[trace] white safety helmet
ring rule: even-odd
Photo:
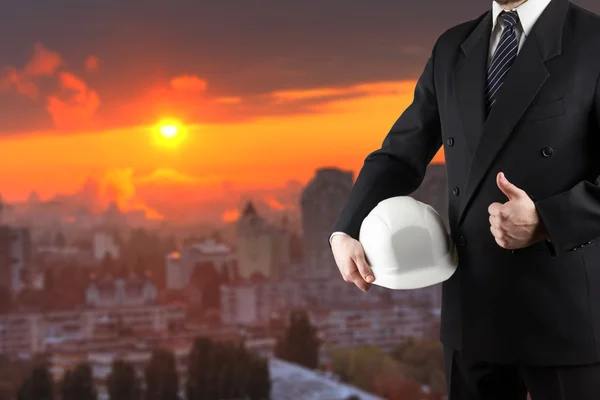
[[[407,196],[398,196],[381,201],[367,216],[362,222],[359,235],[359,241],[363,246],[367,260],[371,267],[375,277],[373,284],[392,289],[416,289],[434,285],[449,279],[456,270],[458,262],[456,250],[441,218],[434,208]]]

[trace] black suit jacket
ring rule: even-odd
[[[357,239],[362,220],[382,199],[413,193],[422,183],[427,166],[440,147],[444,146],[449,187],[449,219],[452,236],[458,248],[459,264],[457,271],[443,286],[441,338],[443,343],[462,351],[467,357],[494,362],[537,365],[578,364],[600,361],[600,18],[566,0],[552,0],[530,33],[506,78],[491,112],[486,118],[484,112],[484,93],[492,16],[491,10],[475,20],[451,28],[440,36],[416,86],[413,102],[397,120],[383,141],[382,147],[367,156],[348,200],[333,228]],[[498,247],[490,231],[488,208],[491,203],[508,201],[496,184],[496,175],[500,171],[532,197],[549,233],[550,241],[537,243],[525,249],[511,251]]]

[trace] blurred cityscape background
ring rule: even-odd
[[[445,393],[439,334],[440,290],[438,286],[412,291],[395,291],[374,286],[366,294],[341,279],[327,242],[333,223],[350,192],[355,176],[349,171],[324,166],[297,194],[299,215],[284,211],[275,212],[261,201],[243,200],[237,220],[216,226],[177,228],[164,221],[146,220],[144,213],[123,212],[113,202],[102,213],[90,213],[95,192],[92,184],[81,194],[42,201],[33,193],[25,202],[3,203],[0,211],[0,399],[13,399],[16,393],[41,399],[51,388],[66,399],[88,399],[84,388],[94,386],[99,399],[133,399],[134,393],[172,387],[182,398],[197,399],[261,398],[282,399],[441,399]],[[444,164],[431,164],[424,183],[414,197],[433,206],[445,216],[446,189]],[[247,358],[247,370],[235,370]]]

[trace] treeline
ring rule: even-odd
[[[300,365],[313,370],[319,368],[319,353],[320,341],[317,335],[317,330],[311,323],[308,315],[305,310],[294,310],[289,313],[289,317],[284,334],[278,338],[275,349],[275,356],[280,359]]]
[[[335,351],[332,355],[332,370],[344,381],[389,400],[441,400],[446,394],[443,355],[441,344],[436,340],[421,340],[409,338],[400,343],[390,354],[378,348],[369,346]]]
[[[197,338],[194,343],[187,361],[187,373],[185,385],[181,385],[179,378],[177,360],[172,352],[162,349],[156,349],[140,377],[133,364],[117,358],[113,361],[111,371],[106,380],[106,386],[110,400],[270,400],[271,382],[268,360],[246,349],[242,344],[230,342],[218,342],[205,338]],[[65,373],[60,381],[55,385],[46,362],[41,362],[34,367],[20,386],[16,394],[17,400],[95,400],[99,397],[90,365],[83,362]],[[7,392],[0,400],[11,400],[15,397]]]

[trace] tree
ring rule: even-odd
[[[162,349],[158,349],[153,352],[151,359],[145,370],[146,389],[145,400],[178,400],[179,382],[175,358],[172,352]]]
[[[207,360],[208,355],[214,344],[210,339],[204,337],[200,337],[195,340],[189,356],[188,365],[188,375],[186,388],[187,396],[187,400],[204,400],[208,391],[209,382],[208,381],[208,372],[209,370]]]
[[[59,384],[59,388],[61,400],[73,400],[72,391],[72,380],[73,382],[72,373],[70,370],[66,370]]]
[[[134,368],[130,363],[122,360],[115,360],[112,365],[112,370],[107,379],[107,387],[110,399],[113,400],[137,400],[141,399],[141,387]]]
[[[405,375],[401,365],[383,350],[376,347],[365,346],[349,350],[337,350],[332,353],[332,370],[347,382],[369,392],[390,400],[419,400],[421,392],[419,383],[413,381]]]
[[[270,399],[271,387],[272,387],[268,360],[254,356],[252,356],[250,364],[251,368],[250,377],[250,386],[248,392],[250,400],[266,400]]]
[[[205,395],[206,400],[219,400],[224,397],[222,395],[221,390],[225,391],[224,386],[226,386],[227,373],[226,368],[227,370],[227,349],[223,343],[216,342],[218,343],[214,343],[208,354],[207,360],[206,360],[208,369],[207,374],[207,385]]]
[[[1,381],[0,384],[0,400],[13,400],[15,395],[14,390],[12,383],[5,381]]]
[[[255,354],[250,352],[240,343],[213,342],[206,338],[197,338],[190,354],[188,372],[188,377],[186,390],[187,394],[187,400],[218,400],[237,399],[266,400],[270,398],[271,385],[270,374],[267,361]]]
[[[421,389],[421,385],[403,376],[398,374],[398,371],[392,371],[384,370],[374,377],[373,382],[373,387],[372,392],[388,400],[421,400],[423,397]]]
[[[392,353],[392,357],[399,362],[408,377],[422,385],[430,386],[432,395],[444,395],[446,392],[444,369],[443,350],[440,342],[436,340],[418,340],[413,338],[409,338],[399,345]]]
[[[63,377],[60,388],[62,396],[62,400],[97,400],[97,392],[94,386],[94,382],[92,372],[88,363],[81,363],[76,366],[73,372],[67,371]]]
[[[7,392],[10,386],[10,395],[7,400],[13,400],[16,398],[18,390],[23,383],[29,376],[33,367],[44,360],[43,358],[39,359],[34,358],[33,360],[16,359],[12,359],[5,355],[0,355],[0,381],[6,383],[3,388],[3,392]],[[0,399],[4,400],[1,396]]]
[[[48,369],[47,363],[40,363],[34,367],[29,376],[25,379],[18,392],[18,400],[54,400],[54,390],[53,381]]]
[[[232,368],[232,379],[235,384],[233,387],[233,391],[232,396],[235,398],[244,398],[250,391],[250,387],[252,383],[251,368],[252,368],[250,355],[242,342],[237,345],[232,347],[232,356],[235,361],[235,363]]]
[[[234,379],[235,377],[235,360],[233,357],[233,349],[227,348],[221,355],[221,364],[218,369],[218,373],[216,375],[219,399],[228,399],[235,398],[236,387],[237,383]]]
[[[311,325],[307,312],[298,310],[290,313],[289,324],[282,338],[281,336],[276,345],[275,353],[278,358],[312,369],[318,368],[319,340],[317,336],[316,329]]]

